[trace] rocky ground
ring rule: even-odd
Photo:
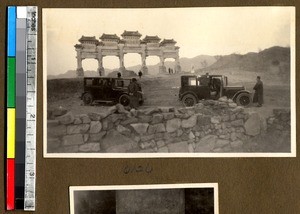
[[[133,110],[128,111],[120,104],[111,107],[104,113],[92,113],[76,115],[64,109],[56,109],[48,112],[47,133],[48,140],[47,149],[48,153],[77,153],[79,152],[108,153],[199,153],[258,152],[290,152],[289,134],[290,124],[290,112],[287,110],[273,110],[273,115],[267,118],[260,116],[257,112],[249,113],[245,112],[243,107],[239,107],[231,100],[224,97],[216,101],[211,100],[207,101],[203,101],[192,107],[183,108],[165,107],[154,107],[141,110]],[[267,146],[271,139],[277,140],[271,144],[271,150]]]

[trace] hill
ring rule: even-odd
[[[131,70],[125,70],[123,73],[122,77],[134,77],[138,75],[133,71]],[[120,70],[117,70],[113,71],[106,75],[109,77],[117,77],[117,75],[119,71]]]
[[[48,74],[47,79],[58,79],[73,78],[77,78],[76,70],[68,70],[67,72],[62,74],[56,75],[49,75]],[[99,76],[98,72],[89,70],[85,71],[84,70],[84,75],[87,77],[95,77]]]
[[[204,55],[200,55],[192,58],[181,58],[179,59],[182,70],[182,71],[187,72],[191,71],[193,65],[195,70],[197,69],[201,69],[211,65],[217,61],[215,57],[214,56]],[[159,63],[158,63],[154,65],[147,65],[149,74],[157,74],[159,69]],[[165,62],[165,66],[168,68],[174,68],[175,64],[175,62],[173,61],[168,61],[168,58]],[[140,71],[141,65],[137,65],[135,66],[127,67],[128,70],[132,70],[136,72]]]
[[[285,75],[289,75],[290,71],[290,48],[287,48],[275,46],[264,50],[257,53],[251,52],[244,55],[237,54],[233,54],[224,56],[220,56],[216,62],[204,69],[198,69],[197,72],[205,71],[218,70],[230,70],[228,69],[246,71],[260,72],[274,74]]]

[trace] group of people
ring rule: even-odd
[[[140,80],[143,74],[141,70],[138,72],[139,79],[140,77]],[[117,75],[118,78],[121,78],[122,75],[121,72],[118,72]]]
[[[170,74],[174,74],[174,70],[170,68],[168,68],[169,75]]]

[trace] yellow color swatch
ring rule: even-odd
[[[7,158],[15,158],[15,123],[16,125],[15,121],[16,117],[15,116],[15,108],[8,108],[7,111]]]

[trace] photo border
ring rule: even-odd
[[[203,158],[229,158],[234,157],[238,158],[259,157],[296,157],[296,80],[295,63],[296,23],[296,6],[246,6],[250,7],[268,8],[273,7],[282,7],[291,9],[290,26],[290,64],[291,62],[290,71],[290,96],[291,104],[290,108],[291,116],[291,151],[282,153],[283,152],[264,152],[258,153],[254,152],[222,153],[214,152],[216,153],[176,153],[48,153],[47,150],[47,40],[46,17],[47,10],[51,9],[55,10],[66,9],[112,9],[133,9],[131,8],[42,8],[42,33],[43,55],[43,157],[46,158],[174,158],[196,158],[194,157]],[[133,8],[136,9],[161,9],[159,8]],[[216,8],[226,8],[224,7],[213,7]],[[192,8],[198,8],[196,7],[189,7]],[[206,8],[204,7],[197,7],[200,8]]]
[[[70,214],[74,214],[75,213],[74,208],[74,191],[82,191],[113,190],[130,190],[151,189],[177,189],[198,188],[213,188],[214,190],[214,214],[219,214],[219,196],[218,183],[188,183],[180,184],[176,183],[178,184],[160,184],[138,185],[108,185],[86,186],[70,186],[69,189],[69,194]]]

